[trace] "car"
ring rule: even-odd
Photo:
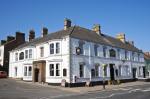
[[[7,78],[7,73],[4,71],[0,71],[0,78]]]

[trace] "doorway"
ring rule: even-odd
[[[109,67],[110,65],[110,77],[111,81],[115,80],[114,71],[114,64],[110,64]]]
[[[143,76],[145,79],[146,75],[146,73],[145,75],[146,71],[145,67],[143,67]]]
[[[35,68],[34,72],[35,70],[34,74],[35,72],[34,76],[35,74],[34,81],[37,82],[39,81],[39,69],[37,68]]]
[[[133,75],[133,79],[136,79],[136,68],[133,68],[132,71]]]

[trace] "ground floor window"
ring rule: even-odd
[[[32,66],[25,66],[24,69],[24,76],[32,76]]]
[[[99,66],[95,66],[95,76],[98,77],[99,77]]]
[[[106,77],[107,77],[107,70],[108,66],[105,66],[103,67],[104,73],[103,75]]]
[[[129,76],[129,66],[125,65],[127,66],[123,66],[122,69],[122,76]]]
[[[84,65],[81,65],[80,63],[79,70],[79,75],[80,77],[84,77]]]
[[[91,77],[95,77],[95,69],[91,69]]]
[[[49,75],[52,76],[60,76],[60,64],[58,63],[52,63],[54,64],[50,64],[49,67],[49,72],[50,70]]]
[[[17,69],[19,68],[15,67],[15,76],[17,76]]]

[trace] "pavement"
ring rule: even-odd
[[[20,80],[12,79],[0,79],[0,99],[150,99],[150,82],[142,82],[136,81],[138,82],[123,83],[119,85],[106,85],[106,89],[104,91],[102,86],[84,87],[80,87],[68,88],[57,86],[51,86],[46,84],[42,84],[29,82],[25,82]]]

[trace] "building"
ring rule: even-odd
[[[16,32],[16,37],[11,36],[7,36],[7,40],[1,40],[0,51],[0,70],[4,70],[4,71],[8,72],[9,68],[8,69],[9,65],[9,51],[10,51],[15,48],[24,43],[25,43],[25,34],[24,33]]]
[[[150,78],[150,52],[145,52],[144,55],[146,68],[146,73],[148,78]]]
[[[34,38],[35,32],[30,30],[29,37],[29,42],[21,45],[10,52],[10,60],[9,77],[17,78],[21,78],[26,81],[41,82],[45,82],[51,84],[59,84],[64,81],[70,85],[84,84],[89,81],[94,83],[102,81],[105,76],[105,80],[120,80],[124,81],[142,78],[145,77],[145,72],[144,55],[142,51],[135,47],[133,41],[129,42],[128,43],[125,37],[125,34],[120,34],[115,38],[102,33],[100,25],[96,24],[92,30],[88,29],[78,26],[71,26],[71,20],[65,18],[64,25],[64,29],[53,33],[48,34],[48,29],[44,28],[41,37],[37,38]]]

